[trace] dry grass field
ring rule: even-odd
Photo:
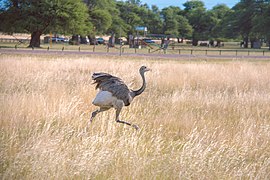
[[[0,63],[0,179],[181,179],[270,179],[270,62],[254,62],[234,60],[220,62],[152,60],[148,59],[129,59],[114,57],[77,56],[73,55],[65,56],[27,55],[10,55],[0,54]],[[152,72],[146,72],[147,88],[143,94],[135,98],[130,106],[124,108],[120,115],[122,119],[136,124],[141,128],[137,132],[133,128],[114,122],[115,114],[114,109],[98,114],[91,126],[86,129],[92,111],[96,109],[91,103],[97,92],[91,82],[91,73],[98,71],[109,72],[122,78],[131,88],[136,89],[142,85],[138,70],[141,65],[145,65],[151,68]]]

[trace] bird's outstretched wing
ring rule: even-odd
[[[108,81],[109,79],[113,77],[113,76],[107,73],[94,73],[92,76],[92,80],[94,80],[93,84],[97,84],[95,88],[97,89],[101,87],[99,86],[104,82]]]
[[[99,89],[103,91],[107,91],[111,92],[113,96],[117,97],[119,99],[123,100],[125,105],[129,105],[132,99],[132,98],[130,95],[130,91],[126,84],[119,78],[111,75],[107,73],[102,73],[94,73],[92,76],[93,81],[94,79],[94,83],[92,84],[97,84],[95,89]]]

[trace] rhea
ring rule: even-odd
[[[114,108],[116,110],[116,114],[115,121],[118,123],[122,123],[133,127],[137,130],[140,128],[136,125],[125,121],[120,120],[119,117],[121,111],[124,106],[129,106],[133,99],[144,91],[146,87],[145,72],[149,71],[150,69],[145,66],[142,66],[139,70],[142,80],[142,86],[137,90],[132,90],[128,88],[128,87],[121,79],[110,74],[101,72],[102,73],[95,73],[91,76],[94,81],[93,85],[94,84],[96,84],[96,89],[100,89],[92,103],[94,105],[99,107],[100,108],[93,112],[90,119],[90,123],[92,122],[94,118],[98,113],[106,111],[110,109],[110,108]]]

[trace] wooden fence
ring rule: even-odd
[[[0,38],[0,42],[7,43],[30,43],[30,39],[12,39],[4,38]]]
[[[190,55],[202,55],[231,56],[270,56],[270,50],[266,49],[255,49],[257,50],[249,49],[235,49],[215,48],[205,48],[207,49],[181,47],[173,48],[169,46],[169,48],[167,49],[158,48],[156,49],[150,49],[145,48],[141,49],[135,48],[129,48],[125,46],[121,47],[117,47],[101,46],[104,48],[97,48],[97,46],[88,45],[78,46],[77,47],[65,44],[58,46],[59,50],[71,50],[97,52],[97,51],[101,52],[105,52],[109,53],[110,52],[131,53],[139,53],[137,54],[146,53],[150,53],[169,54]],[[12,39],[0,38],[0,42],[7,43],[17,43],[14,47],[15,49],[20,48],[20,44],[23,43],[28,44],[30,43],[30,39]],[[50,50],[49,46],[45,49]],[[43,40],[41,42],[43,45]],[[68,47],[73,47],[69,49]]]

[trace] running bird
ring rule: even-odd
[[[97,84],[95,88],[100,90],[96,96],[92,103],[96,106],[100,107],[99,108],[99,109],[93,112],[91,118],[90,117],[90,122],[92,122],[94,118],[98,113],[109,110],[110,108],[114,108],[116,111],[116,119],[115,117],[116,122],[125,124],[134,127],[137,131],[139,128],[137,125],[127,122],[119,120],[119,115],[121,111],[124,106],[129,106],[133,99],[144,91],[146,87],[146,82],[144,73],[150,70],[150,69],[145,66],[142,66],[139,70],[139,72],[142,78],[143,83],[140,89],[136,90],[132,90],[128,88],[126,84],[119,78],[114,76],[107,73],[95,73],[91,76],[94,81],[93,85],[94,84]]]

